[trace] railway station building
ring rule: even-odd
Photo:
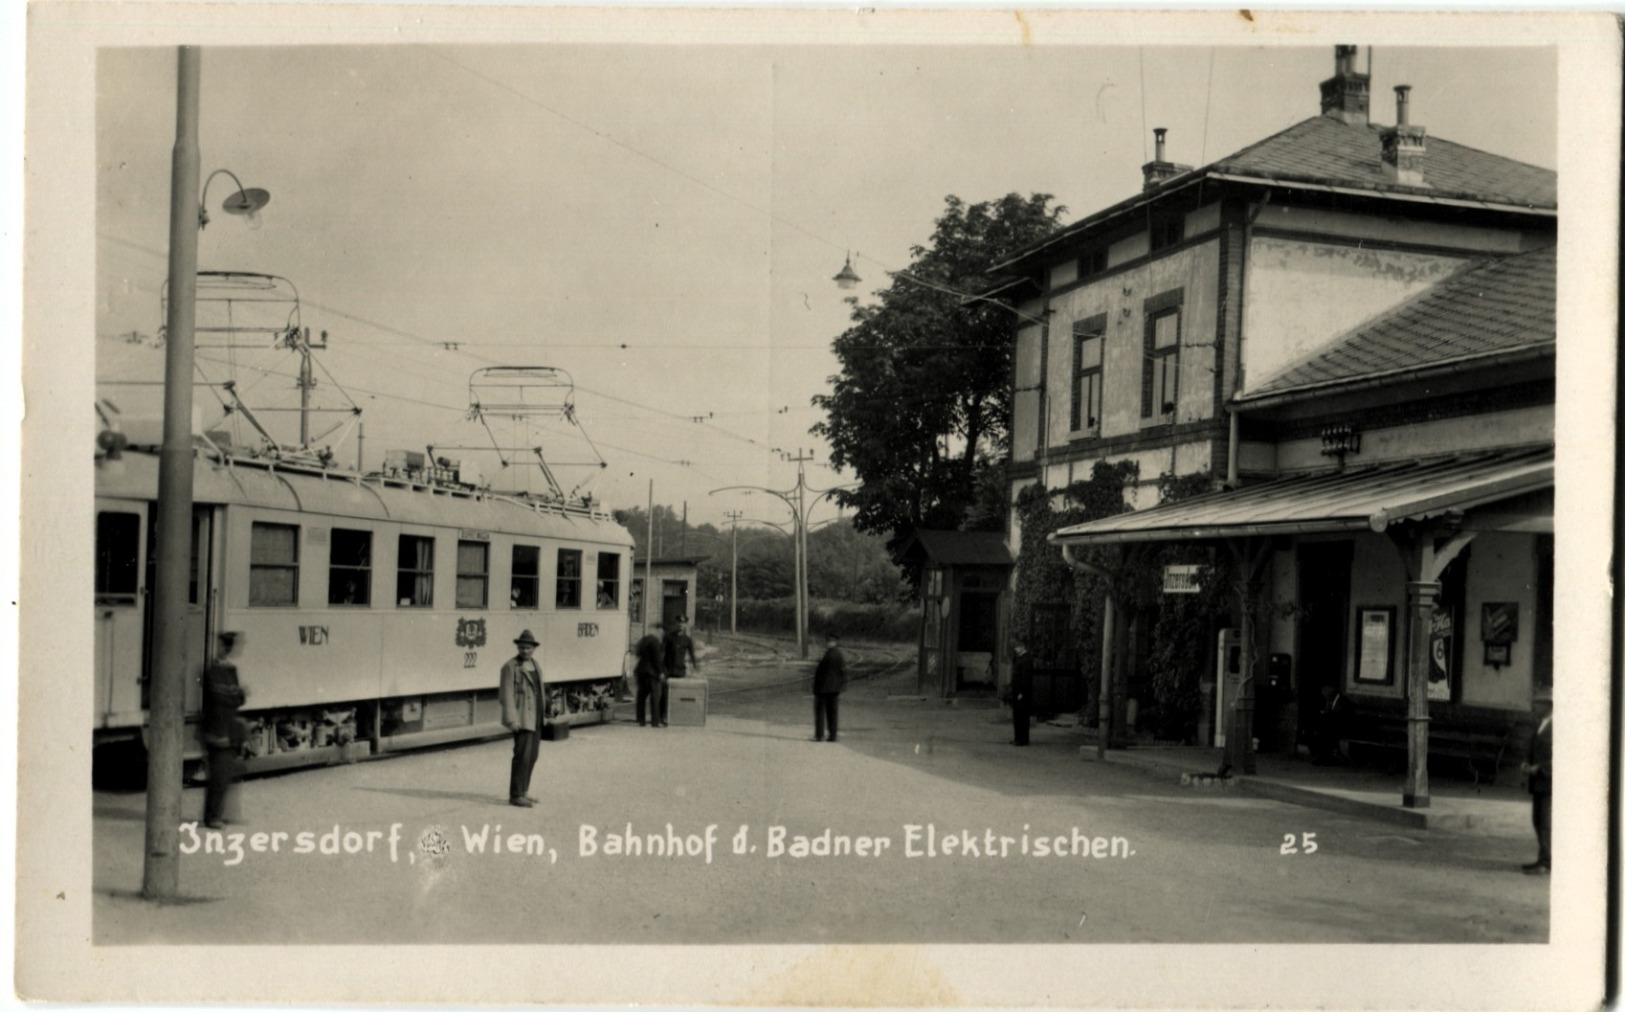
[[[1324,695],[1340,695],[1352,706],[1339,745],[1404,760],[1407,804],[1427,804],[1427,758],[1490,773],[1513,756],[1512,741],[1535,693],[1551,686],[1555,369],[1556,173],[1450,142],[1412,121],[1407,87],[1394,89],[1392,126],[1373,123],[1370,83],[1354,46],[1337,46],[1316,115],[1199,169],[1169,161],[1161,129],[1141,193],[1094,213],[997,265],[998,294],[1038,321],[1016,334],[1010,471],[1012,505],[1038,498],[1059,512],[1103,464],[1119,470],[1123,511],[1029,533],[1013,511],[1009,545],[1019,553],[1041,541],[1105,592],[1089,639],[1069,638],[1073,659],[1037,661],[1085,673],[1107,737],[1123,736],[1128,700],[1165,721],[1183,710],[1188,740],[1224,747],[1237,768],[1250,768],[1253,750],[1302,753],[1314,737]],[[1181,629],[1187,644],[1155,654],[1156,621],[1219,586],[1204,623]],[[1152,656],[1191,668],[1197,686],[1174,702]],[[1030,624],[1067,615],[1029,603],[1016,612]]]

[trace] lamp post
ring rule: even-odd
[[[737,485],[718,488],[709,492],[713,495],[730,490],[747,490],[767,493],[784,501],[791,511],[794,529],[795,606],[798,653],[803,660],[808,658],[807,628],[808,618],[807,558],[806,545],[808,513],[824,498],[838,491],[851,489],[855,484],[842,485],[821,491],[812,491],[817,495],[809,506],[804,498],[808,491],[805,481],[804,463],[812,459],[811,452],[798,449],[796,455],[788,457],[789,461],[796,461],[798,468],[796,486],[785,492],[759,486]]]
[[[208,221],[199,190],[198,118],[201,54],[196,46],[178,47],[176,134],[172,155],[171,210],[169,228],[169,301],[167,306],[163,438],[160,452],[154,585],[153,646],[147,737],[148,760],[143,897],[172,898],[178,893],[178,844],[181,807],[185,690],[188,668],[186,637],[193,496],[192,398],[198,234]],[[222,206],[230,214],[253,215],[270,200],[266,191],[245,189],[240,187]]]

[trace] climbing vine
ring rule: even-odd
[[[1040,484],[1023,489],[1014,506],[1022,528],[1012,620],[1015,632],[1028,639],[1035,659],[1079,668],[1085,682],[1085,716],[1093,716],[1098,692],[1098,669],[1085,662],[1100,659],[1100,623],[1105,590],[1102,580],[1067,566],[1060,550],[1046,539],[1058,529],[1128,511],[1122,490],[1138,479],[1138,463],[1096,463],[1089,479],[1052,491]],[[1093,548],[1084,548],[1082,555],[1098,554]]]

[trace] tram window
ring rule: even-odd
[[[370,605],[371,573],[371,532],[334,528],[331,534],[329,580],[329,605]]]
[[[298,582],[298,526],[256,522],[251,525],[249,601],[250,606],[296,606]]]
[[[556,606],[562,608],[579,608],[581,604],[582,564],[582,554],[581,550],[559,549],[557,558],[558,568],[556,584]]]
[[[469,541],[458,541],[456,604],[458,609],[485,609],[488,603],[489,543]]]
[[[398,571],[396,596],[398,606],[432,606],[433,600],[434,556],[434,538],[402,535],[399,539]]]
[[[140,520],[138,514],[121,512],[100,512],[97,517],[95,591],[96,603],[135,603],[139,574],[138,561]]]
[[[618,607],[619,576],[620,570],[618,554],[600,552],[598,556],[598,565],[596,606],[601,609],[610,609]]]
[[[512,551],[512,557],[510,607],[517,609],[535,609],[539,603],[538,589],[539,581],[539,547],[515,544]]]

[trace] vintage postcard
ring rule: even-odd
[[[35,3],[27,15],[25,116],[15,993],[46,1002],[657,1008],[1573,1009],[1605,1004],[1612,667],[1621,60],[1609,15],[1037,10]]]

